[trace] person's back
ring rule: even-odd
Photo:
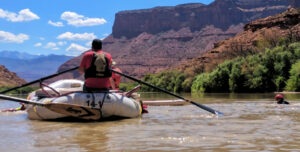
[[[84,87],[85,91],[90,90],[108,90],[111,85],[112,77],[111,79],[112,74],[110,69],[111,67],[111,60],[112,62],[111,56],[109,53],[102,51],[102,44],[101,40],[97,39],[94,39],[92,45],[92,50],[85,52],[82,58],[79,69],[79,72],[85,74],[85,83]]]

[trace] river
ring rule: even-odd
[[[193,100],[219,111],[223,112],[225,116],[216,116],[194,105],[176,106],[148,106],[148,113],[139,118],[114,121],[96,122],[65,122],[28,120],[26,112],[0,112],[0,152],[7,152],[71,152],[120,151],[209,151],[213,152],[268,151],[286,151],[293,152],[300,151],[300,94],[291,94],[285,95],[287,100],[292,104],[288,105],[276,105],[274,99],[274,94],[271,93],[267,94],[182,94],[182,96]],[[172,97],[156,93],[145,93],[140,96],[143,100],[155,99],[171,99]],[[0,109],[17,107],[18,103],[0,100]]]

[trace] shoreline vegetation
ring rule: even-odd
[[[23,95],[28,94],[40,88],[38,87],[32,86],[28,86],[26,87],[21,88],[5,93],[6,94],[12,94]],[[14,86],[1,86],[0,88],[0,92],[10,89],[16,87]]]
[[[196,91],[205,92],[237,92],[235,93],[244,92],[274,92],[291,91],[295,92],[300,91],[300,81],[299,77],[300,73],[300,42],[294,42],[296,43],[286,44],[284,43],[275,47],[271,49],[266,49],[266,51],[262,53],[251,55],[244,57],[239,57],[232,60],[225,61],[223,64],[218,65],[216,69],[209,73],[203,73],[197,76],[196,77],[192,86],[192,92],[198,92]]]
[[[228,60],[218,65],[215,69],[210,72],[199,73],[199,74],[193,77],[188,76],[182,72],[178,71],[165,71],[155,74],[147,74],[142,80],[159,87],[174,92],[195,92],[218,93],[256,93],[279,92],[300,92],[300,43],[298,39],[295,41],[289,41],[285,38],[281,38],[275,46],[267,48],[263,52],[255,54],[250,54],[246,56],[237,57],[231,60]],[[126,90],[138,84],[136,83],[131,83],[127,84],[122,84],[120,88]],[[146,87],[142,87],[140,91],[155,91],[153,89]]]

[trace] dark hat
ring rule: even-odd
[[[94,39],[92,43],[92,49],[97,50],[101,50],[102,48],[102,41],[99,39]]]

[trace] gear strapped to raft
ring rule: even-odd
[[[109,64],[109,59],[107,58],[105,53],[100,53],[94,52],[93,57],[91,64],[89,68],[85,70],[85,79],[90,78],[107,78],[112,76],[111,68]]]

